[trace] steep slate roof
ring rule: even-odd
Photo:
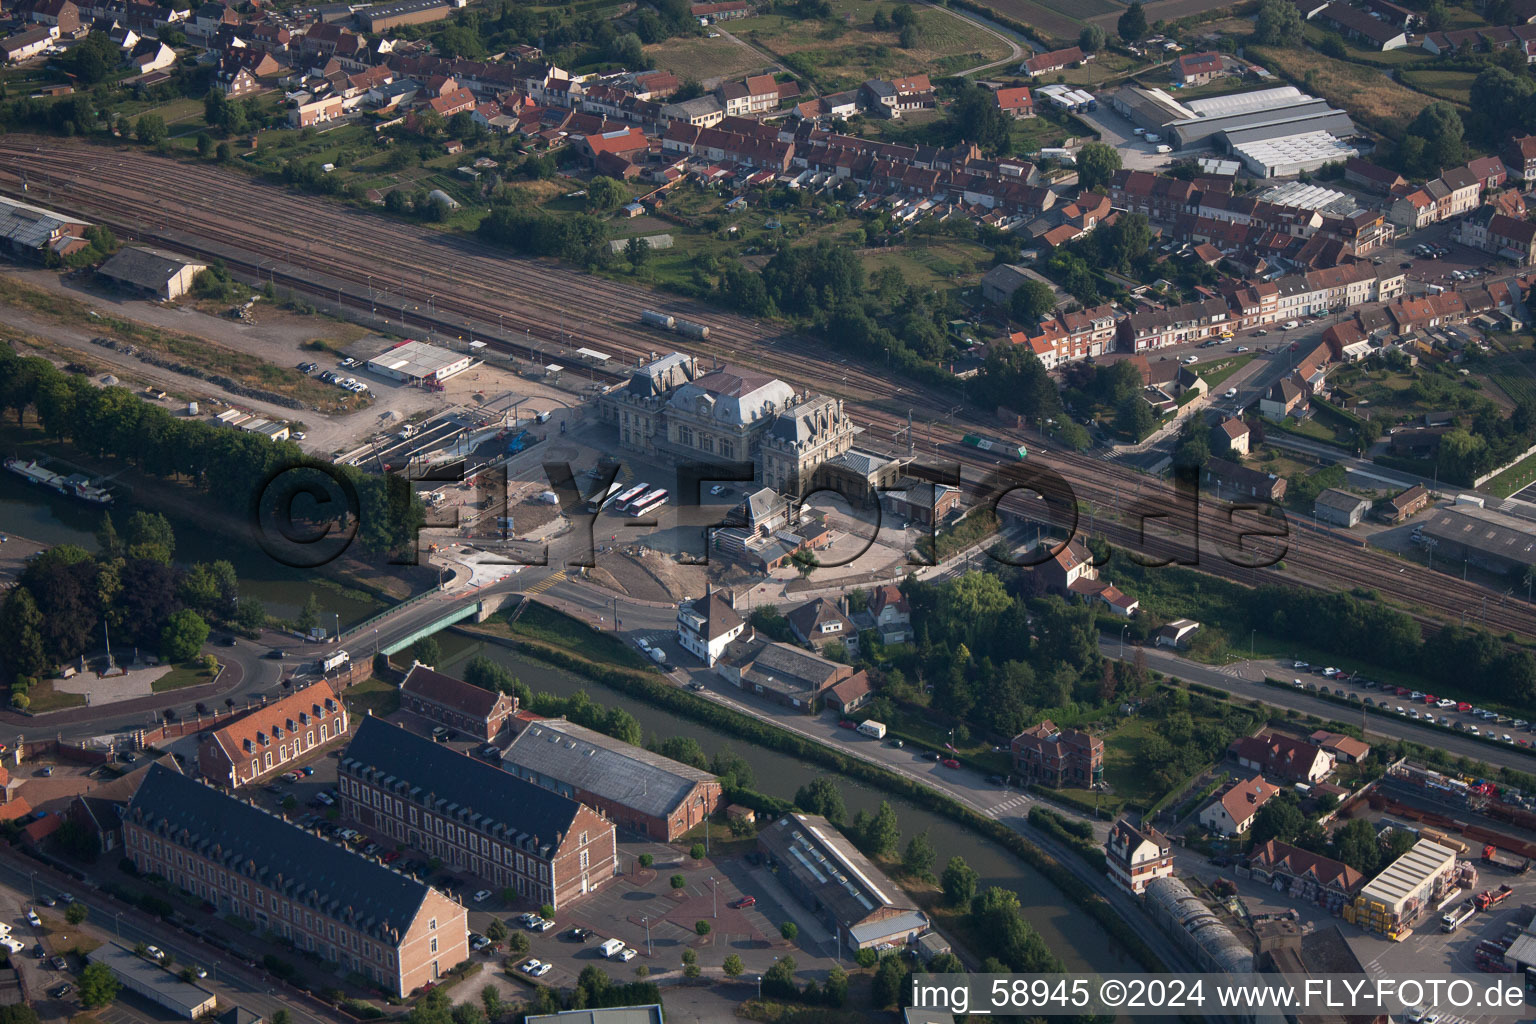
[[[689,603],[686,608],[702,619],[702,628],[697,631],[708,641],[713,641],[743,625],[744,621],[732,605],[722,597],[719,592],[711,592]]]
[[[505,825],[513,834],[522,833],[535,837],[542,846],[553,846],[571,826],[581,804],[516,777],[503,770],[378,719],[367,716],[356,729],[354,738],[342,755],[342,764],[376,771],[407,783],[416,797],[426,803],[436,802]]]
[[[851,622],[834,603],[823,597],[818,597],[795,609],[785,617],[798,636],[811,640],[821,637],[820,626],[826,622],[841,622],[843,636],[856,634]]]
[[[288,894],[292,900],[338,921],[346,921],[393,944],[412,921],[430,890],[426,885],[302,829],[248,803],[157,764],[149,768],[124,817],[229,868]]]
[[[505,769],[521,768],[521,777],[542,777],[569,785],[648,815],[667,818],[699,784],[717,781],[714,775],[562,719],[547,719],[528,726],[506,750],[502,763]]]
[[[427,700],[452,708],[474,718],[486,718],[494,711],[500,694],[437,672],[418,663],[409,672],[401,687],[402,693],[416,694]]]

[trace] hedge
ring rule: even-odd
[[[857,758],[847,757],[824,745],[694,695],[686,690],[665,684],[654,676],[590,661],[558,648],[527,640],[510,639],[456,626],[476,638],[501,643],[567,670],[574,671],[655,706],[772,749],[823,766],[843,776],[871,784],[944,816],[994,841],[1039,872],[1066,897],[1078,905],[1150,972],[1167,970],[1161,958],[1100,895],[1048,853],[1002,823],[989,818],[930,787]]]

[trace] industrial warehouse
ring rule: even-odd
[[[1414,530],[1414,541],[1435,560],[1450,564],[1463,561],[1472,566],[1498,575],[1536,565],[1536,534],[1527,520],[1471,504],[1459,503],[1453,506],[1433,510]]]
[[[1437,843],[1421,839],[1406,853],[1393,862],[1359,892],[1353,906],[1345,908],[1344,917],[1367,930],[1382,933],[1395,940],[1413,927],[1420,915],[1433,908],[1434,904],[1453,885],[1456,866],[1456,851]]]
[[[807,907],[817,912],[834,930],[842,949],[855,950],[890,944],[903,946],[930,930],[929,917],[822,816],[794,813],[783,816],[759,832],[758,844],[769,866],[778,869],[778,877],[788,890]]]
[[[1180,102],[1163,90],[1124,86],[1111,97],[1111,105],[1140,128],[1152,132],[1164,132],[1166,141],[1177,151],[1209,148],[1232,153],[1255,178],[1290,177],[1358,154],[1357,150],[1343,141],[1357,134],[1349,115],[1325,100],[1306,95],[1292,85]]]

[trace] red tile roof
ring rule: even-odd
[[[320,681],[266,706],[252,710],[210,734],[208,739],[221,749],[231,763],[241,764],[250,758],[252,751],[263,749],[263,742],[286,742],[287,734],[300,728],[303,718],[311,716],[328,721],[341,713],[341,704],[330,684],[325,681]]]

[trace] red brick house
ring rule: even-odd
[[[1061,730],[1048,719],[1022,733],[1012,739],[1011,748],[1015,772],[1034,782],[1056,787],[1088,788],[1102,781],[1104,748],[1103,741],[1078,730]]]
[[[348,733],[348,717],[345,709],[328,682],[321,681],[270,704],[252,710],[207,735],[198,746],[198,764],[204,778],[234,789],[251,783]]]
[[[518,708],[517,697],[495,692],[437,672],[418,663],[410,670],[401,686],[401,708],[422,717],[486,741],[496,739]]]

